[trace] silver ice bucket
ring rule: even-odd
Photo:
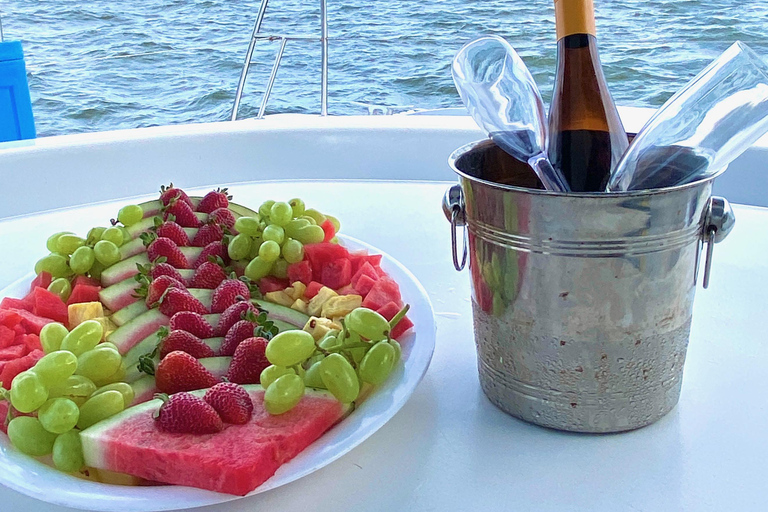
[[[468,255],[472,286],[472,301],[480,380],[483,391],[495,405],[514,416],[542,426],[577,432],[614,432],[634,429],[650,424],[668,413],[679,399],[701,253],[706,243],[704,282],[706,287],[714,243],[724,239],[734,224],[733,214],[726,200],[711,196],[713,178],[677,187],[636,192],[603,194],[562,194],[544,191],[529,166],[512,158],[487,140],[457,149],[448,161],[461,181],[446,192],[443,208],[451,223],[455,267],[461,271]]]

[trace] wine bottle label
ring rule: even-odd
[[[567,36],[575,34],[589,34],[595,36],[596,32],[594,13],[593,0],[554,0],[557,38],[559,40]]]

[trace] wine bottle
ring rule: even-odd
[[[557,32],[557,65],[554,91],[549,113],[549,128],[550,138],[548,152],[552,165],[561,171],[574,192],[604,191],[612,169],[628,146],[628,139],[607,86],[600,62],[597,47],[593,0],[554,0]]]

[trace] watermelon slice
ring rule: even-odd
[[[288,276],[289,283],[300,282],[307,285],[312,281],[313,275],[311,264],[308,260],[305,260],[300,262],[294,263],[289,265],[287,270]]]
[[[19,309],[26,310],[31,312],[34,306],[33,302],[31,300],[14,298],[10,297],[4,297],[0,303],[0,309]]]
[[[39,336],[35,334],[24,334],[19,336],[21,343],[26,346],[28,352],[35,350],[42,350],[42,347]]]
[[[320,226],[323,230],[325,234],[323,242],[330,242],[331,238],[332,240],[336,234],[335,228],[332,222],[327,218]]]
[[[50,284],[51,284],[52,280],[52,276],[49,272],[41,271],[35,278],[31,283],[30,287],[30,291],[34,290],[35,288],[39,287],[47,289]]]
[[[366,276],[374,281],[378,280],[380,276],[376,271],[373,265],[369,262],[365,261],[357,270],[354,274],[351,280],[352,285],[356,287],[358,282],[361,277]]]
[[[22,315],[14,309],[10,308],[3,308],[0,311],[0,325],[3,325],[7,327],[12,328],[16,326],[22,322]]]
[[[377,310],[384,306],[389,302],[394,302],[398,305],[402,304],[399,286],[391,279],[387,277],[381,277],[373,286],[366,296],[362,303],[362,307],[371,308],[369,309]]]
[[[392,330],[390,334],[392,338],[399,339],[403,333],[404,333],[414,325],[412,321],[405,315]],[[394,302],[390,302],[380,308],[376,311],[388,320],[391,320],[402,308]]]
[[[277,291],[283,290],[289,286],[289,279],[281,279],[273,276],[269,276],[260,279],[258,283],[258,287],[262,294]]]
[[[36,288],[32,291],[34,302],[33,313],[38,316],[56,321],[66,325],[68,321],[68,312],[67,305],[63,302],[59,296],[43,288]]]
[[[153,415],[160,405],[160,400],[152,400],[128,409],[83,431],[81,437],[86,466],[128,474],[153,481],[189,486],[236,495],[246,495],[273,475],[280,466],[294,457],[318,438],[346,414],[351,407],[339,402],[328,393],[309,389],[296,407],[280,416],[272,416],[265,411],[263,404],[263,389],[257,385],[247,385],[247,389],[254,404],[252,419],[244,425],[227,424],[221,432],[205,435],[164,433],[157,428]],[[201,397],[205,390],[191,392]]]
[[[79,285],[97,286],[101,287],[101,281],[82,275],[77,275],[72,284],[73,289]]]
[[[0,325],[0,349],[3,349],[12,345],[16,336],[16,332],[11,328],[4,325]]]
[[[42,327],[54,321],[52,319],[40,317],[26,310],[0,310],[0,324],[6,325],[6,319],[11,318],[15,319],[16,323],[12,325],[23,328],[21,333],[30,333],[38,335]]]
[[[317,295],[318,291],[324,286],[320,283],[315,281],[311,281],[308,285],[304,293],[305,298],[310,299]]]
[[[10,389],[12,382],[16,375],[33,367],[38,360],[42,358],[44,354],[41,350],[35,350],[20,358],[9,361],[5,364],[0,372],[0,381],[5,389]]]
[[[17,359],[22,357],[27,354],[28,350],[26,346],[22,343],[18,343],[20,344],[15,344],[3,349],[0,349],[0,361],[9,361]]]
[[[329,263],[341,259],[349,259],[349,253],[347,249],[337,244],[324,242],[315,244],[308,244],[304,246],[305,254],[305,259],[310,262],[313,273],[313,279],[322,283],[321,274],[322,268]]]
[[[326,263],[321,269],[320,283],[334,290],[340,289],[350,284],[352,276],[352,269],[350,260],[346,258],[341,258]]]
[[[352,263],[353,273],[357,273],[357,272],[364,263],[368,262],[373,268],[380,266],[382,258],[382,254],[373,255],[369,255],[365,249],[361,250],[350,253],[350,259]]]
[[[100,299],[99,294],[101,287],[97,285],[97,286],[80,283],[74,286],[66,305],[73,304],[91,302],[99,302]]]
[[[357,281],[354,285],[354,287],[361,296],[365,297],[373,287],[379,277],[377,275],[375,279],[367,275],[362,275]]]

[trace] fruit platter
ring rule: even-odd
[[[163,510],[207,505],[263,492],[287,483],[329,464],[370,436],[400,409],[425,373],[434,348],[434,321],[426,292],[406,269],[382,252],[340,233],[339,220],[306,206],[301,199],[267,200],[254,209],[235,203],[225,188],[194,198],[170,184],[154,200],[121,206],[114,217],[85,233],[55,232],[45,242],[48,254],[29,264],[35,271],[0,293],[0,443],[1,483],[36,498],[63,505],[102,510]]]

